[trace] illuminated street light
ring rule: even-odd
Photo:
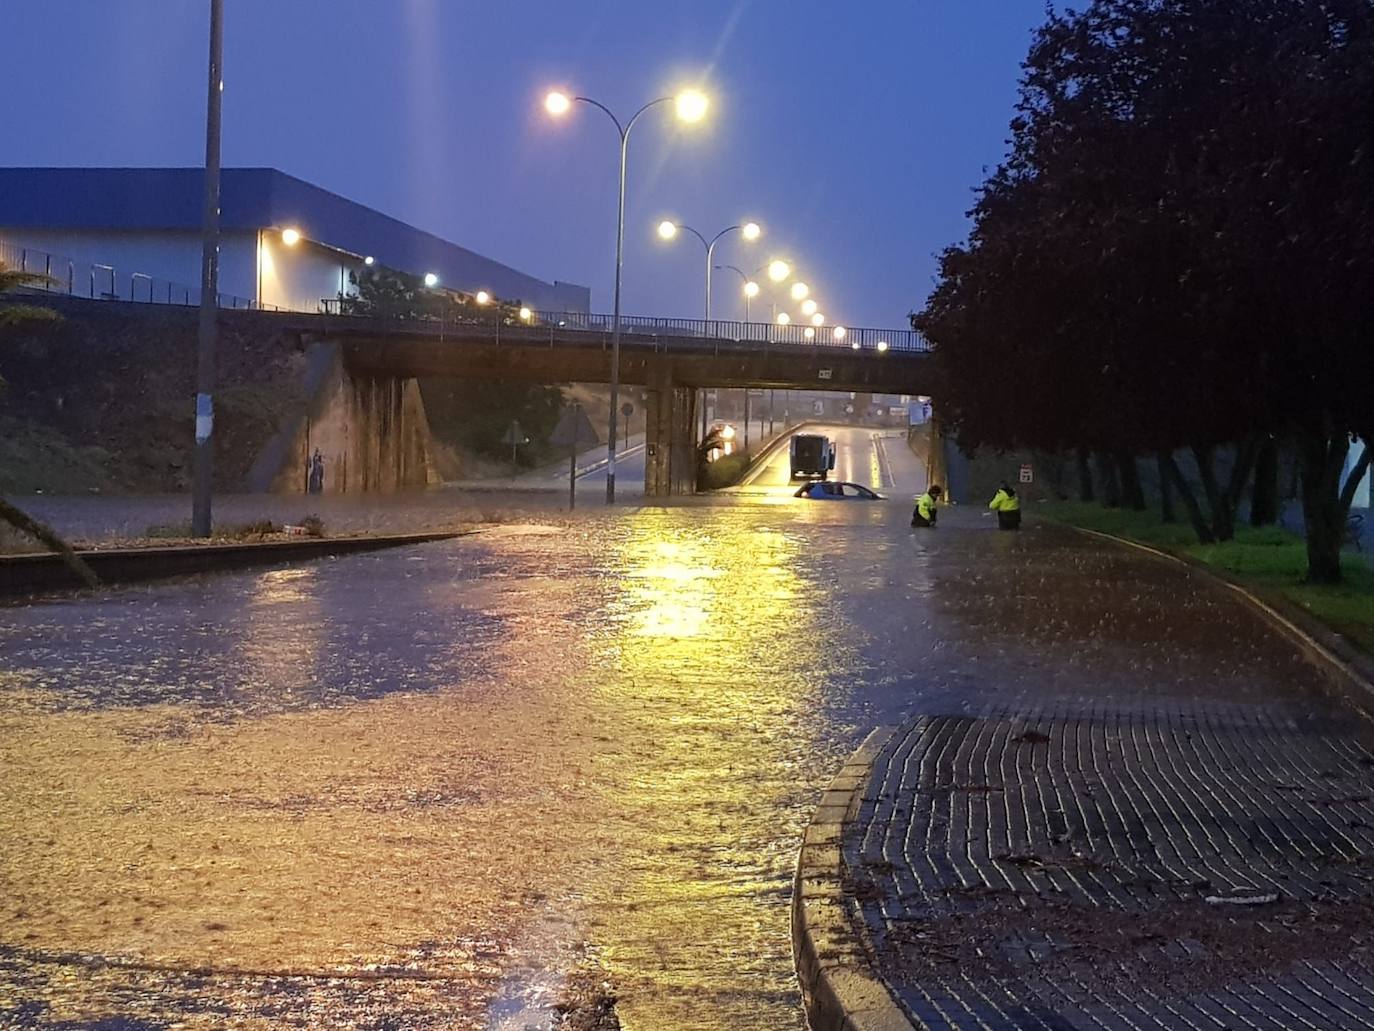
[[[823,325],[825,321],[825,316],[819,312],[814,312],[811,317],[811,321],[813,326],[819,327]]]
[[[439,278],[437,274],[433,272],[427,272],[423,278],[424,285],[429,288],[437,286],[439,282]]]
[[[300,232],[294,228],[288,228],[282,231],[281,236],[282,242],[287,246],[292,247],[298,244],[301,238]]]
[[[484,290],[479,290],[474,297],[477,304],[482,305],[488,304],[491,298],[489,293]]]
[[[856,340],[851,345],[852,350],[860,350],[860,343]]]
[[[807,316],[812,316],[817,312],[818,306],[817,302],[811,298],[807,298],[801,306],[802,313]]]
[[[363,258],[364,265],[370,267],[375,264],[375,258],[370,255]]]
[[[744,285],[743,289],[746,297],[751,299],[757,296],[760,291],[760,287],[758,283],[752,280],[747,280]]]
[[[790,322],[790,315],[786,312],[779,312],[776,317],[777,324],[781,326],[787,326]]]
[[[877,351],[882,352],[886,352],[890,346],[886,340],[879,340],[876,344]]]
[[[847,331],[844,326],[836,326],[833,331],[833,336],[836,341],[842,341],[846,335]]]
[[[815,336],[815,328],[807,326],[804,331],[804,336],[806,340],[813,340]]]
[[[519,311],[519,318],[525,322],[530,322],[533,314],[530,308],[526,307],[521,307]]]
[[[675,99],[675,104],[678,117],[685,122],[692,123],[699,121],[705,116],[709,105],[708,97],[693,88],[679,93]]]
[[[550,116],[559,117],[568,114],[574,102],[581,102],[598,108],[612,121],[619,137],[619,171],[614,292],[607,445],[608,461],[607,465],[606,500],[608,505],[614,503],[615,492],[617,425],[619,416],[619,362],[620,356],[624,221],[628,143],[631,132],[640,117],[651,108],[674,101],[678,118],[690,123],[698,121],[706,114],[708,100],[700,91],[688,90],[674,97],[659,97],[642,106],[624,124],[605,104],[587,97],[572,96],[560,91],[552,91],[546,95],[544,105]]]
[[[773,282],[780,283],[786,280],[791,275],[791,268],[788,262],[778,259],[771,262],[768,267],[768,273],[769,277]]]
[[[748,240],[756,240],[762,231],[757,223],[751,222],[729,226],[717,233],[708,241],[701,232],[690,226],[665,220],[658,224],[658,235],[665,240],[673,240],[681,230],[690,233],[700,241],[705,249],[706,263],[706,275],[705,280],[706,298],[704,319],[708,324],[711,320],[712,294],[712,272],[714,268],[714,252],[717,244],[725,236],[732,232],[738,231]]]
[[[803,282],[798,282],[793,284],[790,291],[793,301],[801,301],[807,298],[809,292],[809,286]]]

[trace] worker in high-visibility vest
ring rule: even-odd
[[[1021,522],[1020,500],[1016,492],[1005,480],[1001,485],[989,504],[989,508],[997,514],[999,528],[1003,530],[1019,530]]]
[[[937,506],[942,494],[942,488],[938,485],[932,485],[922,494],[915,497],[915,507],[910,524],[914,527],[934,528],[937,520]]]

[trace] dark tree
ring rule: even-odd
[[[1083,11],[1049,15],[1027,59],[1010,155],[981,188],[968,243],[944,253],[939,286],[915,322],[933,340],[943,384],[942,409],[966,446],[1080,448],[1119,453],[1169,452],[1164,471],[1201,540],[1228,539],[1261,441],[1278,434],[1297,440],[1308,534],[1309,580],[1339,580],[1339,545],[1353,485],[1340,480],[1351,440],[1368,440],[1374,378],[1374,93],[1374,0],[1092,0]],[[1198,463],[1202,500],[1171,457],[1175,449],[1188,448]],[[1219,451],[1236,457],[1224,474],[1214,460]]]

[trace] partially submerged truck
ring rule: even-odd
[[[797,434],[792,437],[789,445],[791,478],[817,478],[824,479],[834,467],[836,454],[834,444],[827,436],[816,434]]]

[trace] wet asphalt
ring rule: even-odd
[[[925,477],[903,438],[839,428],[839,475],[878,487],[889,502],[801,502],[776,468],[715,503],[561,511],[509,503],[515,523],[455,541],[270,570],[201,577],[0,609],[0,1028],[547,1027],[570,974],[612,996],[625,1028],[803,1028],[787,930],[790,881],[801,834],[825,783],[869,728],[923,713],[978,715],[1021,704],[1102,698],[1150,709],[1201,697],[1224,703],[1318,698],[1316,674],[1234,601],[1143,558],[1048,527],[1005,536],[978,510],[947,510],[936,533],[912,535],[909,498]],[[1159,619],[1182,589],[1191,598],[1188,621]],[[1350,718],[1320,699],[1301,710],[1328,723]],[[442,519],[444,504],[425,496],[425,518]]]

